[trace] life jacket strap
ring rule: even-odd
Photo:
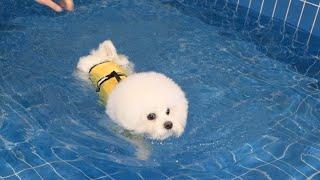
[[[112,78],[117,78],[115,79],[119,82],[118,83],[122,80],[121,79],[122,76],[126,77],[126,75],[121,73],[118,73],[114,71],[111,72],[111,73],[101,78],[97,83],[96,93],[97,92],[99,92],[101,87],[103,83],[107,82],[108,80]]]
[[[90,74],[93,69],[102,64],[104,64],[109,62],[111,61],[105,61],[100,63],[99,63],[95,65],[90,68],[89,73]]]

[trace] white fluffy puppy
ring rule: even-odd
[[[132,133],[147,136],[148,138],[162,140],[173,135],[178,137],[182,134],[186,125],[188,110],[188,103],[184,93],[182,90],[174,81],[162,74],[154,72],[149,72],[133,73],[133,66],[124,55],[119,55],[111,41],[108,40],[102,43],[101,43],[98,49],[91,51],[90,55],[80,58],[77,67],[80,72],[86,74],[86,79],[89,79],[89,73],[92,68],[106,61],[111,61],[124,69],[126,73],[126,78],[119,80],[110,93],[107,93],[107,97],[103,97],[106,104],[106,112],[113,121],[119,125]],[[116,77],[112,76],[111,79]]]

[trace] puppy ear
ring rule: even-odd
[[[101,43],[97,49],[93,49],[90,53],[89,55],[81,57],[78,63],[77,67],[81,72],[88,73],[91,67],[92,67],[95,65],[105,61],[108,60],[118,59],[117,51],[116,50],[111,40],[107,40],[102,43]]]
[[[105,56],[109,58],[113,59],[117,58],[118,55],[116,49],[111,40],[108,40],[104,41],[104,42],[100,44],[99,49],[99,50],[103,51]]]
[[[134,70],[134,64],[128,60],[128,57],[124,55],[120,54],[117,53],[116,49],[111,40],[106,40],[99,46],[99,50],[104,51],[104,53],[107,59],[112,60],[117,64],[121,66],[126,70],[128,74],[132,74]]]

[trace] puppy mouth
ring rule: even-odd
[[[172,130],[167,130],[166,132],[160,135],[154,136],[153,137],[150,133],[149,136],[151,139],[161,140],[164,140],[174,135],[175,136],[176,136],[176,132],[175,134]]]
[[[166,128],[166,130],[159,134],[145,133],[143,133],[144,137],[151,139],[158,140],[164,140],[170,137],[175,136],[173,137],[178,137],[180,136],[178,132],[173,129],[169,129],[167,130]]]
[[[172,133],[174,134],[173,135],[176,137],[180,137],[182,135],[178,132],[176,131]]]
[[[169,130],[167,130],[166,133],[165,132],[162,136],[162,139],[166,139],[173,136],[176,137],[178,137],[180,135],[172,129]]]

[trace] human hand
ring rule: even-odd
[[[37,3],[47,6],[54,10],[54,11],[59,12],[63,11],[63,9],[65,9],[69,11],[72,11],[74,7],[73,2],[73,0],[61,0],[59,4],[59,5],[52,0],[36,0]]]

